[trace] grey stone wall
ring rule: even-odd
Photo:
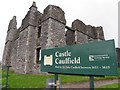
[[[45,8],[42,19],[41,28],[41,48],[49,48],[62,46],[66,45],[65,38],[65,26],[66,22],[65,18],[64,13],[61,8],[60,8],[57,6],[50,5],[46,8]]]
[[[25,73],[25,69],[26,71],[25,66],[26,60],[25,62],[26,58],[25,60],[27,52],[27,41],[28,33],[27,29],[19,33],[18,46],[18,53],[17,57],[18,55],[17,62],[18,60],[17,67],[17,71],[20,73]]]
[[[75,30],[70,30],[72,29],[67,28],[66,35],[66,45],[71,45],[75,44]]]
[[[10,61],[11,51],[12,42],[10,41],[8,42],[6,42],[5,45],[3,55],[2,61],[2,65],[10,65]]]
[[[67,25],[66,28],[67,28],[66,35],[66,41],[67,45],[76,44],[81,44],[96,40],[104,40],[104,36],[103,29],[100,25],[100,27],[96,27],[89,25],[84,24],[83,22],[78,19],[76,19],[76,20],[72,22],[72,26],[70,29]]]
[[[100,25],[100,27],[96,27],[96,34],[97,32],[96,38],[98,39],[105,40],[104,35],[103,29]]]
[[[10,65],[11,61],[10,56],[11,58],[11,51],[13,47],[14,39],[17,32],[17,25],[16,27],[17,24],[15,15],[10,21],[8,28],[6,40],[4,50],[2,62],[3,65]]]
[[[118,67],[120,67],[120,48],[116,48],[117,58]]]
[[[18,56],[17,58],[18,53],[17,55],[18,47],[17,48],[18,44],[18,39],[16,39],[13,44],[12,47],[13,45],[11,52],[11,57],[10,57],[12,69],[15,71],[16,71],[16,67],[18,67],[17,64],[18,63],[17,60]]]
[[[29,26],[29,25],[34,26],[38,26],[39,18],[40,15],[41,17],[41,13],[38,11],[37,10],[36,3],[34,1],[31,7],[30,7],[28,12],[27,13],[25,17],[22,21],[22,26],[21,27],[22,29],[20,30],[23,30]]]
[[[26,60],[25,64],[26,70],[25,69],[26,73],[35,73],[35,69],[39,69],[36,67],[37,64],[35,60],[36,60],[36,54],[35,56],[36,53],[35,52],[37,44],[36,46],[37,34],[37,32],[38,28],[37,27],[29,26],[28,28],[29,30],[28,31],[27,44],[27,48],[26,59],[24,60]],[[36,71],[39,72],[39,71],[40,70]]]
[[[31,73],[37,74],[39,73],[43,74],[43,72],[40,72],[40,61],[37,60],[37,50],[49,48],[65,46],[66,45],[81,44],[86,43],[90,41],[97,40],[104,40],[104,36],[103,29],[102,27],[95,27],[90,25],[86,25],[81,21],[77,19],[76,20],[72,22],[72,26],[70,27],[66,26],[66,22],[65,15],[64,11],[59,7],[54,5],[48,5],[44,10],[43,14],[38,11],[35,3],[34,1],[32,5],[29,9],[25,17],[22,21],[22,23],[19,29],[17,29],[16,24],[17,26],[16,17],[13,17],[13,18],[10,22],[8,29],[5,46],[3,56],[3,65],[4,65],[8,64],[12,66],[12,68],[15,72],[20,73],[26,74]],[[67,28],[67,31],[65,31],[65,28]]]

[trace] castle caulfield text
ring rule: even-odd
[[[68,51],[62,52],[58,52],[60,51],[55,52],[55,64],[80,64],[80,57],[75,57],[71,58],[72,54],[71,52],[67,50]]]

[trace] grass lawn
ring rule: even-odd
[[[54,75],[45,76],[41,75],[37,75],[27,74],[17,74],[11,71],[9,73],[9,88],[45,88],[46,86],[46,80],[50,78],[54,78]],[[61,78],[61,83],[76,82],[84,81],[88,81],[88,77],[75,76],[65,75],[59,75],[60,80]],[[5,76],[6,72],[4,71],[3,70],[2,81],[2,85],[5,86],[6,74]]]
[[[110,84],[102,86],[96,89],[97,90],[104,90],[108,89],[115,90],[120,90],[120,83],[112,83],[114,84]]]
[[[112,84],[105,85],[101,87],[99,88],[118,88],[118,87],[120,84],[120,83],[114,83]]]
[[[17,74],[12,71],[9,71],[9,88],[45,88],[46,86],[46,80],[50,78],[54,78],[54,75],[44,76],[45,75],[41,75],[25,74]],[[89,77],[85,76],[77,76],[63,75],[59,75],[59,77],[61,80],[61,84],[73,82],[82,82],[89,81]],[[107,76],[105,77],[95,77],[95,80],[105,80],[118,78],[118,77],[112,76]],[[2,71],[2,86],[5,87],[6,75],[6,71]],[[120,79],[120,67],[119,69],[119,77]]]

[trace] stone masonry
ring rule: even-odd
[[[40,13],[37,9],[36,4],[34,1],[33,3],[26,15],[22,22],[21,26],[17,29],[17,25],[16,16],[13,17],[9,24],[4,50],[2,64],[5,65],[10,65],[12,66],[11,69],[18,73],[28,74],[31,73],[35,74],[42,73],[39,69],[40,69],[40,55],[41,49],[51,48],[55,47],[59,47],[67,45],[80,44],[87,43],[90,41],[98,40],[96,41],[104,40],[104,36],[103,29],[100,25],[100,27],[96,27],[89,25],[87,25],[78,19],[72,22],[72,27],[66,26],[65,12],[59,7],[54,5],[49,5],[45,8],[43,13]]]
[[[118,66],[120,69],[120,48],[116,48],[117,56],[117,60]]]

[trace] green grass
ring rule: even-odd
[[[120,83],[112,83],[114,84],[110,84],[102,86],[96,89],[97,90],[107,90],[105,89],[109,90],[107,89],[114,90],[120,90]]]
[[[48,76],[39,75],[25,74],[17,74],[13,72],[10,71],[9,74],[9,87],[12,88],[44,88],[45,87],[46,79],[50,78],[54,78],[53,77],[52,75]],[[5,72],[3,72],[2,80],[2,84],[4,87],[5,83]]]
[[[118,84],[120,85],[120,83],[112,83],[114,84],[103,85],[105,86],[103,86],[99,88],[118,88]]]
[[[37,75],[27,74],[17,74],[11,71],[9,73],[9,88],[45,88],[46,86],[46,80],[50,78],[54,78],[54,75],[45,76],[41,75]],[[65,75],[59,75],[59,77],[61,80],[62,85],[63,83],[74,82],[79,82],[88,81],[88,77],[75,76]],[[4,71],[3,70],[2,77],[2,85],[5,86],[5,85],[6,75],[5,77],[6,72]]]
[[[41,75],[25,74],[17,74],[12,71],[9,71],[9,88],[45,88],[46,86],[46,80],[50,78],[54,78],[54,75],[44,76],[45,75]],[[69,75],[59,75],[60,81],[61,79],[61,84],[76,82],[84,82],[89,81],[89,77],[85,76],[77,76],[71,75],[73,76]],[[112,76],[108,76],[106,77],[95,77],[95,80],[105,80],[118,78],[118,77]],[[6,77],[6,71],[2,71],[2,86],[5,87]],[[119,69],[119,77],[120,79],[120,67]]]

